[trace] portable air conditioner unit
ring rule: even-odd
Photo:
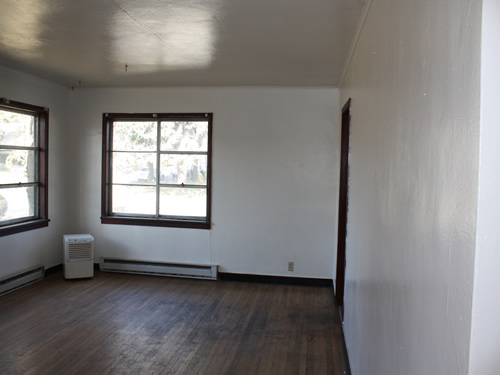
[[[85,278],[89,278],[94,276],[94,238],[88,234],[78,234],[76,235],[64,235],[64,276],[66,279]]]

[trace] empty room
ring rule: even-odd
[[[500,5],[494,0],[423,1],[399,0],[281,0],[262,2],[238,0],[92,1],[0,1],[0,341],[0,374],[228,374],[491,375],[499,373],[500,302],[493,292],[500,286],[498,171],[500,58],[496,38],[500,33]]]

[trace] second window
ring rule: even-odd
[[[212,114],[104,114],[103,169],[103,223],[210,228],[211,136]]]

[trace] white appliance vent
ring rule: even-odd
[[[100,258],[100,270],[110,272],[132,273],[139,274],[161,276],[166,276],[203,279],[217,280],[218,274],[218,265],[204,265],[186,264],[144,261],[109,258]]]
[[[64,275],[66,279],[83,278],[94,277],[94,238],[88,234],[77,234],[75,235],[64,235]]]
[[[68,261],[81,260],[86,260],[93,259],[93,242],[69,242],[68,247]]]

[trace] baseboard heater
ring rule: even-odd
[[[37,267],[18,273],[14,275],[10,275],[0,280],[0,295],[8,293],[43,279],[44,275],[44,266],[37,266]]]
[[[111,272],[131,273],[148,275],[165,276],[202,279],[217,280],[218,273],[218,269],[217,265],[204,265],[182,264],[144,261],[109,258],[100,258],[100,271]]]

